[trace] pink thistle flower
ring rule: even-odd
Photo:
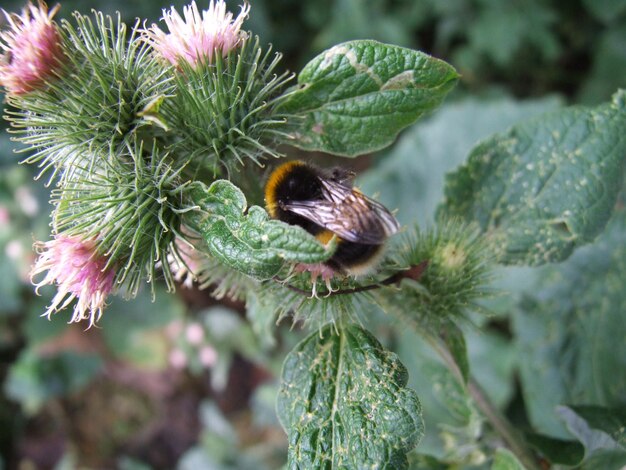
[[[59,9],[59,4],[49,12],[44,2],[38,5],[28,4],[22,11],[22,15],[12,14],[2,10],[10,26],[8,30],[0,33],[0,85],[4,86],[8,92],[16,95],[24,94],[39,88],[50,78],[60,62],[63,54],[61,46],[60,35],[52,18]]]
[[[226,11],[226,5],[223,0],[211,0],[208,10],[199,11],[195,1],[183,8],[183,19],[173,6],[169,11],[163,10],[163,18],[170,33],[166,33],[154,24],[144,32],[144,39],[166,59],[176,67],[185,61],[194,68],[204,60],[213,63],[214,55],[221,54],[223,58],[232,50],[237,47],[246,35],[240,31],[241,27],[249,12],[249,4],[245,3],[241,8],[241,12],[233,22],[233,13]]]
[[[47,271],[45,277],[39,282],[32,281],[38,290],[42,286],[48,284],[57,284],[58,291],[44,315],[50,318],[51,314],[68,306],[74,299],[78,299],[70,322],[78,322],[82,320],[89,320],[89,327],[93,326],[101,317],[106,299],[113,289],[115,277],[115,272],[107,266],[107,259],[96,252],[96,240],[83,240],[78,237],[72,237],[60,235],[45,243],[37,243],[35,246],[39,256],[31,273],[31,281],[34,276]]]

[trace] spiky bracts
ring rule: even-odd
[[[186,191],[196,181],[208,182],[229,175],[247,161],[258,162],[269,156],[277,156],[275,141],[287,138],[284,130],[287,117],[276,111],[286,96],[284,88],[291,75],[275,73],[281,56],[261,47],[258,38],[240,30],[250,8],[246,3],[235,18],[220,0],[210,2],[209,9],[201,12],[194,2],[184,9],[182,18],[175,10],[163,11],[168,33],[154,26],[146,31],[139,21],[130,29],[119,20],[95,11],[92,17],[74,13],[73,21],[52,22],[55,10],[30,5],[21,16],[9,15],[10,29],[2,34],[3,84],[11,107],[6,111],[14,133],[29,153],[24,161],[39,165],[55,188],[53,192],[53,239],[86,244],[108,282],[97,300],[52,265],[59,260],[53,244],[43,246],[37,273],[49,272],[41,283],[56,283],[60,290],[47,314],[78,300],[73,320],[88,318],[91,325],[99,318],[107,296],[120,290],[133,297],[142,282],[163,277],[169,289],[193,267],[182,248],[198,243],[181,229],[181,213],[195,208]],[[39,69],[27,93],[14,87],[12,76],[24,81],[26,68]],[[24,46],[25,38],[31,38],[34,49]],[[201,268],[199,279],[204,282],[207,270]]]
[[[395,252],[397,266],[408,268],[421,265],[421,273],[417,282],[410,279],[404,280],[397,286],[378,290],[373,293],[374,298],[384,310],[397,310],[401,318],[413,323],[420,328],[436,331],[450,322],[467,322],[469,312],[485,310],[476,302],[493,294],[488,288],[493,274],[493,256],[489,245],[476,229],[459,220],[440,220],[436,228],[425,230],[416,229]]]
[[[216,175],[227,176],[229,170],[248,161],[257,163],[265,158],[279,156],[273,144],[276,140],[288,138],[285,127],[288,116],[278,113],[277,109],[287,96],[282,93],[291,76],[287,73],[277,75],[276,70],[281,56],[261,47],[258,37],[250,37],[243,40],[239,48],[228,53],[226,57],[216,56],[212,64],[204,63],[194,67],[184,65],[175,70],[172,97],[164,102],[159,113],[168,129],[176,129],[176,135],[170,135],[169,149],[189,163],[189,172],[194,175],[204,170]]]
[[[158,277],[157,272],[162,270],[167,286],[173,290],[174,280],[166,259],[176,235],[180,235],[180,214],[191,209],[185,197],[186,184],[180,179],[180,170],[176,171],[167,155],[162,155],[155,146],[146,148],[137,142],[124,151],[112,155],[91,171],[75,172],[72,180],[53,192],[53,202],[56,206],[53,216],[53,229],[59,233],[98,239],[98,251],[109,259],[109,264],[117,266],[117,283],[125,288],[127,294],[134,297],[142,280],[153,281]]]
[[[163,19],[168,27],[168,34],[155,25],[143,31],[142,38],[154,48],[155,56],[172,64],[173,88],[168,99],[163,101],[158,113],[159,122],[166,130],[167,149],[182,159],[181,164],[186,164],[189,177],[196,177],[204,172],[214,176],[227,176],[231,169],[249,159],[256,163],[269,156],[278,156],[272,144],[275,140],[288,137],[284,129],[287,117],[276,112],[279,105],[285,98],[281,93],[291,77],[289,73],[277,74],[276,69],[281,56],[261,47],[258,38],[240,30],[249,10],[249,4],[244,4],[235,20],[222,0],[211,1],[208,9],[200,12],[194,2],[184,8],[182,18],[174,8],[164,11]]]
[[[38,164],[44,171],[49,170],[62,181],[70,178],[77,168],[88,168],[124,148],[146,122],[142,117],[142,111],[158,97],[167,92],[168,80],[163,69],[152,56],[149,47],[138,39],[137,27],[129,30],[119,17],[115,20],[96,12],[93,18],[74,13],[76,25],[62,20],[60,32],[67,60],[58,72],[58,78],[45,92],[8,98],[17,111],[9,111],[13,132],[33,153],[24,161]]]

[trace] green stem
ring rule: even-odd
[[[527,446],[522,436],[509,421],[506,417],[492,402],[478,382],[474,378],[470,376],[467,383],[467,390],[477,406],[495,430],[501,437],[509,448],[515,455],[523,466],[528,470],[541,470],[532,452]],[[460,383],[464,385],[464,380],[456,362],[447,347],[439,339],[433,338],[431,343]]]

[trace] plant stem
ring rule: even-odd
[[[523,466],[528,470],[541,470],[533,454],[526,444],[523,438],[520,434],[504,415],[492,402],[478,382],[474,378],[470,376],[466,385],[467,389],[477,406],[495,430],[501,437],[509,448],[515,455]],[[433,337],[431,343],[447,365],[457,378],[461,384],[465,384],[462,375],[452,355],[443,342]]]
[[[327,297],[341,295],[352,294],[365,291],[377,289],[383,286],[399,283],[403,279],[407,278],[415,280],[419,280],[429,263],[427,260],[418,264],[397,272],[385,279],[376,283],[345,289],[334,290],[323,292],[318,292],[317,295]],[[287,288],[302,295],[311,296],[311,291],[294,286],[283,281],[276,277],[272,278]]]

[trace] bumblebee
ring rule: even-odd
[[[399,224],[393,215],[381,204],[369,198],[352,186],[353,173],[340,168],[324,170],[301,161],[290,161],[279,166],[270,174],[265,187],[266,208],[271,217],[303,228],[313,235],[322,243],[326,244],[336,235],[338,244],[335,254],[323,264],[333,272],[338,272],[345,275],[362,275],[371,270],[379,260],[385,240],[399,230]]]

